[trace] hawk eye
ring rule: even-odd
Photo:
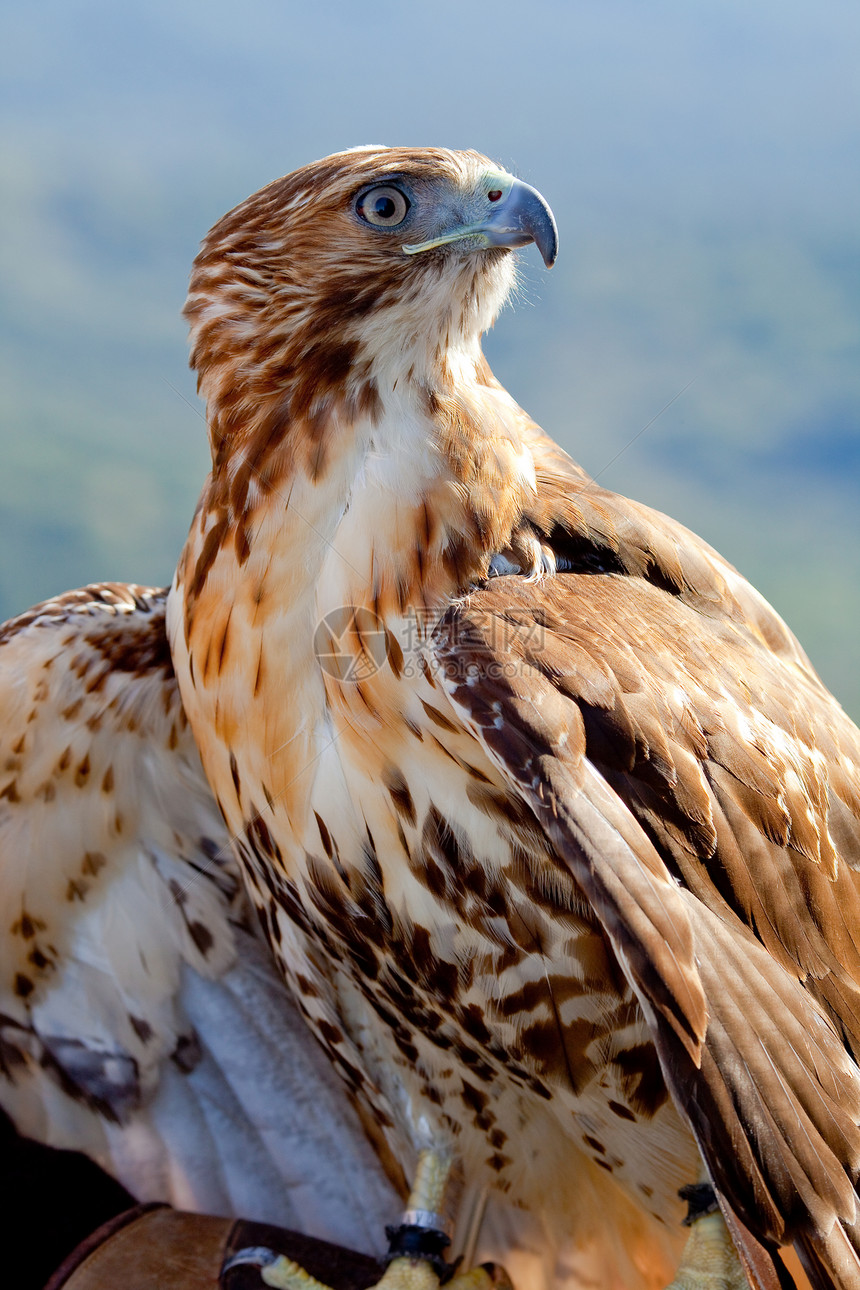
[[[392,228],[399,226],[405,218],[410,207],[410,202],[402,191],[390,185],[381,185],[368,190],[359,199],[356,209],[359,216],[375,227]]]

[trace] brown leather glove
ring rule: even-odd
[[[222,1269],[236,1252],[247,1247],[265,1247],[293,1259],[332,1290],[364,1290],[378,1282],[383,1269],[373,1258],[269,1225],[181,1212],[167,1206],[140,1205],[111,1220],[80,1244],[53,1276],[45,1290],[260,1290],[263,1285],[257,1267],[239,1265],[222,1274]]]

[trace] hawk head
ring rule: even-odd
[[[327,418],[336,407],[350,414],[372,411],[380,391],[390,391],[405,377],[422,381],[461,352],[474,363],[481,333],[492,323],[512,287],[514,269],[509,250],[535,241],[548,267],[556,259],[557,235],[552,213],[541,195],[477,152],[372,147],[335,154],[274,181],[227,214],[209,233],[195,262],[185,313],[191,324],[192,363],[207,401],[216,457],[220,437],[259,413],[261,401],[277,400],[281,422]]]

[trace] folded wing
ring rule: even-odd
[[[271,1221],[372,1250],[397,1204],[346,1097],[298,1015],[253,928],[221,815],[203,774],[175,683],[164,630],[165,591],[109,584],[89,587],[48,602],[0,628],[0,904],[6,924],[0,928],[0,1100],[23,1132],[51,1144],[85,1150],[142,1199],[166,1199],[183,1206]]]
[[[613,534],[606,542],[559,527],[551,537],[571,571],[547,579],[497,578],[450,611],[435,635],[435,663],[453,703],[531,810],[597,911],[649,1021],[668,1085],[696,1134],[713,1181],[756,1243],[797,1242],[816,1285],[855,1285],[859,1276],[856,1184],[860,1173],[860,958],[856,944],[860,920],[860,735],[817,679],[787,630],[739,576],[678,525],[653,533],[650,558],[630,556],[631,533],[644,535],[639,552],[648,550],[649,512],[635,507],[623,532],[622,499],[614,499]],[[672,550],[674,577],[662,568]]]

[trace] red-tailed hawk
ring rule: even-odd
[[[262,926],[290,991],[333,1064],[408,1173],[419,1154],[456,1167],[469,1188],[489,1186],[541,1216],[549,1232],[598,1251],[604,1285],[659,1285],[683,1215],[677,1191],[709,1177],[753,1283],[778,1285],[780,1245],[795,1243],[815,1287],[860,1285],[857,1181],[860,1156],[859,862],[860,736],[821,684],[785,625],[735,570],[681,525],[597,486],[521,411],[488,370],[479,345],[513,284],[513,249],[534,240],[548,263],[555,257],[555,223],[541,196],[476,153],[371,148],[335,155],[268,185],[218,222],[196,260],[186,312],[211,436],[212,466],[168,602],[168,637],[178,685],[159,716],[161,770],[175,788],[178,746],[202,787],[186,717]],[[142,776],[141,819],[155,820],[155,868],[168,888],[175,851],[209,875],[164,906],[187,964],[202,972],[231,902],[200,856],[200,837],[218,836],[204,792],[172,793],[166,806]],[[26,1031],[52,965],[29,906],[41,961],[22,967],[16,1024]],[[73,742],[44,772],[105,775]],[[69,661],[71,722],[91,664]],[[125,922],[129,942],[147,931],[146,912]],[[166,985],[152,1006],[167,1014],[176,990]],[[125,666],[106,650],[104,683]],[[130,1020],[122,1043],[139,1061]]]

